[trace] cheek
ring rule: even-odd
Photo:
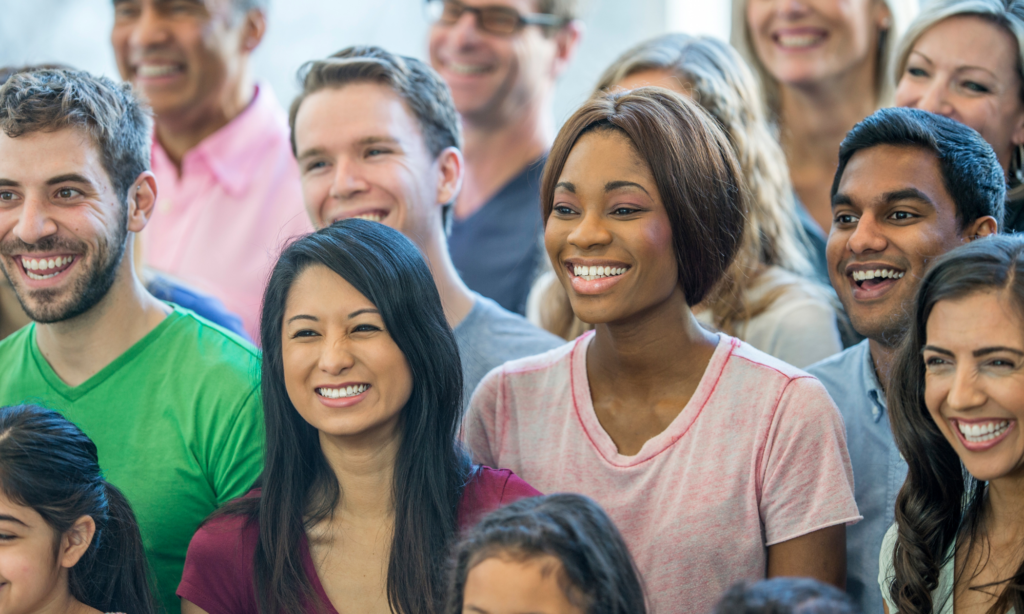
[[[286,390],[293,403],[304,396],[305,384],[316,361],[315,357],[301,347],[290,347],[286,341],[282,351],[283,374]]]
[[[648,257],[657,262],[659,268],[669,266],[673,269],[677,267],[676,257],[671,228],[667,220],[653,220],[649,223],[645,223],[641,228],[640,237],[643,242],[644,249],[642,251],[647,253]]]
[[[948,386],[943,377],[925,374],[925,387],[924,398],[925,404],[932,418],[941,428],[942,420],[940,412],[941,405],[948,392]]]
[[[544,229],[544,241],[545,247],[553,266],[558,269],[558,255],[565,245],[567,237],[570,231],[569,225],[552,217],[549,217]]]
[[[387,349],[375,360],[376,364],[375,370],[379,373],[387,374],[386,384],[387,388],[384,395],[389,415],[397,414],[409,400],[413,387],[413,375],[404,354],[403,355],[396,345]]]

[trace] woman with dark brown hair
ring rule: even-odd
[[[884,538],[880,558],[879,583],[888,614],[1024,613],[1024,446],[1020,422],[1024,417],[1024,240],[1016,236],[998,236],[975,241],[951,251],[937,261],[920,284],[912,324],[891,375],[888,402],[894,437],[909,470],[896,502],[895,523]]]
[[[858,519],[842,420],[818,381],[728,335],[708,333],[691,311],[715,286],[729,266],[741,238],[748,198],[730,142],[717,125],[696,103],[662,88],[642,88],[591,99],[566,122],[553,145],[542,181],[546,249],[576,316],[596,328],[563,347],[538,356],[510,362],[486,376],[472,399],[464,434],[476,459],[503,463],[544,492],[575,491],[597,500],[621,529],[648,587],[654,611],[709,611],[723,590],[738,580],[784,575],[811,576],[841,586],[845,579],[845,523]]]

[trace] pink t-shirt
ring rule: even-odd
[[[154,137],[151,166],[158,182],[158,199],[155,212],[142,236],[146,264],[221,300],[230,311],[240,316],[247,332],[257,340],[259,310],[266,281],[284,243],[292,237],[314,230],[303,205],[298,167],[290,148],[287,119],[268,86],[262,85],[247,109],[191,150],[183,157],[181,175]]]
[[[485,376],[471,400],[464,436],[477,462],[509,468],[545,494],[568,491],[585,494],[600,503],[619,527],[641,571],[654,609],[658,614],[709,612],[727,587],[740,580],[765,578],[767,547],[823,528],[860,519],[853,495],[853,478],[841,416],[822,385],[814,377],[723,334],[692,399],[664,431],[646,442],[636,456],[622,456],[595,416],[586,369],[586,354],[593,332],[548,353],[509,362]]]
[[[259,526],[240,516],[221,516],[206,523],[197,531],[189,546],[181,582],[177,590],[178,596],[191,602],[210,614],[251,614],[257,611],[252,579],[254,554],[258,541]],[[541,494],[510,471],[480,466],[464,489],[458,510],[458,526],[462,532],[473,526],[489,512],[520,499],[537,496]],[[315,592],[326,608],[322,614],[338,614],[330,602],[322,585],[309,552],[307,541],[304,537],[300,545],[303,567]],[[307,614],[317,614],[318,610],[311,603],[306,609]],[[260,490],[256,489],[246,496],[256,496]]]

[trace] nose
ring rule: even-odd
[[[978,374],[972,365],[959,364],[957,368],[954,378],[946,398],[946,405],[952,410],[958,412],[968,411],[982,406],[987,401],[987,396],[978,384]]]
[[[342,337],[331,338],[329,333],[328,338],[323,346],[318,365],[318,367],[321,371],[330,375],[339,375],[354,366],[355,360],[352,354],[349,350],[346,340]]]
[[[138,16],[132,25],[129,40],[130,45],[134,48],[143,49],[159,46],[166,43],[170,40],[170,33],[164,21],[150,3],[143,3]]]
[[[582,250],[589,250],[609,244],[612,240],[612,236],[605,226],[604,222],[600,215],[595,213],[588,213],[585,209],[578,222],[567,237],[568,243]]]
[[[468,10],[463,12],[455,23],[447,27],[448,29],[448,39],[452,47],[459,50],[470,48],[480,41],[480,33],[477,20],[477,15]]]
[[[807,5],[805,0],[776,0],[775,5],[775,12],[779,15],[792,18],[804,15],[807,11]]]
[[[348,200],[371,189],[368,183],[365,179],[357,163],[352,162],[346,158],[339,158],[336,162],[336,167],[330,192],[331,198],[342,201]]]
[[[847,243],[849,250],[856,254],[873,253],[884,251],[887,246],[887,240],[874,217],[869,214],[864,214],[858,221],[856,227],[848,238]]]
[[[916,104],[916,108],[948,117],[952,117],[953,109],[947,98],[947,89],[943,84],[935,80],[928,84]]]
[[[39,200],[28,197],[22,207],[21,212],[13,232],[16,237],[27,244],[35,244],[46,237],[53,235],[57,232],[57,224],[50,216],[47,205]]]

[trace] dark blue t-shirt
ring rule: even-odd
[[[160,300],[177,304],[230,331],[251,342],[251,338],[246,332],[240,317],[229,311],[219,299],[201,292],[169,277],[152,271],[148,271],[146,288],[151,294]]]
[[[455,219],[448,239],[449,249],[453,262],[461,277],[471,289],[495,301],[509,311],[524,314],[529,290],[539,271],[544,254],[542,247],[543,228],[539,199],[540,181],[546,156],[533,162],[507,184],[489,201],[471,216],[463,220]]]

